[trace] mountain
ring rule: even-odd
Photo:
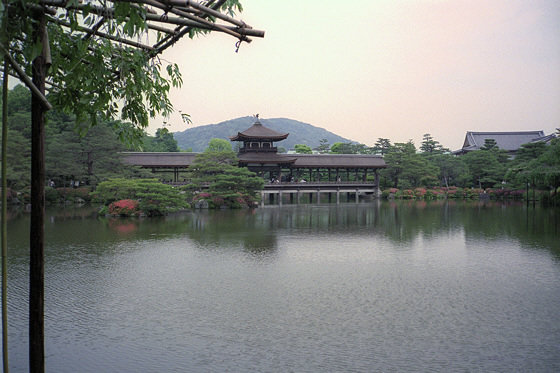
[[[233,136],[245,130],[253,125],[256,121],[255,117],[247,116],[218,123],[191,128],[184,131],[173,133],[175,141],[177,140],[179,148],[184,149],[192,148],[193,152],[199,152],[204,151],[211,139],[216,138],[224,139],[229,141],[229,136]],[[304,144],[313,148],[318,147],[321,139],[327,139],[330,145],[339,142],[347,143],[352,141],[332,133],[322,128],[316,127],[309,124],[285,118],[279,118],[263,119],[259,118],[259,121],[265,126],[281,133],[289,133],[288,139],[275,143],[275,146],[283,147],[289,150],[297,144]]]

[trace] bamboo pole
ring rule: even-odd
[[[155,49],[153,47],[146,45],[130,40],[111,35],[104,32],[99,31],[82,26],[78,26],[74,28],[78,31],[86,33],[90,36],[95,35],[110,40],[148,51]],[[72,27],[69,22],[62,21],[55,18],[49,19],[50,23],[51,22],[70,28]]]
[[[1,224],[1,229],[2,275],[2,339],[3,361],[3,369],[4,373],[9,372],[8,355],[8,330],[7,307],[7,117],[8,109],[7,104],[9,68],[8,60],[4,60],[3,87],[3,96],[2,100],[3,104],[2,127],[2,148],[1,152],[2,156],[2,168],[1,172],[2,184],[2,190],[1,197],[2,201]]]
[[[247,36],[264,37],[264,31],[259,30],[255,30],[246,25],[245,28],[240,29],[239,27],[225,26],[219,25],[199,18],[199,20],[203,20],[203,22],[177,17],[171,17],[148,13],[144,15],[147,21],[164,23],[195,28],[224,32],[249,43]],[[60,0],[44,0],[41,4],[54,7],[62,7],[69,9],[81,11],[86,10],[90,13],[102,16],[113,16],[113,9],[98,6],[74,5],[68,5],[67,3]]]
[[[0,41],[0,51],[4,54],[4,58],[7,60],[18,75],[19,79],[21,79],[32,92],[34,97],[35,97],[39,100],[41,105],[47,110],[52,109],[52,105],[48,101],[45,96],[33,82],[26,74],[23,69],[22,69],[8,52]]]

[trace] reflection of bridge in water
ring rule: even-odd
[[[274,182],[265,184],[264,188],[261,192],[261,205],[268,204],[276,204],[281,205],[285,203],[294,204],[301,204],[303,196],[306,203],[314,203],[319,204],[322,202],[335,203],[348,202],[352,201],[358,203],[360,196],[368,198],[375,198],[378,192],[377,183],[342,181],[340,182]]]

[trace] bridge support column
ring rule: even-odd
[[[283,200],[282,202],[283,198],[283,194],[281,189],[278,193],[278,203],[281,207],[283,202]]]
[[[357,187],[355,195],[355,203],[358,204],[359,202],[359,190]]]
[[[374,171],[375,175],[375,182],[376,186],[375,190],[376,190],[375,194],[376,198],[379,198],[381,196],[381,192],[379,186],[379,175],[377,171],[377,170]]]
[[[297,194],[297,202],[298,206],[300,203],[301,193],[298,189]]]
[[[341,190],[337,189],[336,196],[336,203],[339,204],[340,204],[340,191]]]
[[[320,204],[320,192],[318,189],[316,193],[317,193],[317,204]]]

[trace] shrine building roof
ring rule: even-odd
[[[264,126],[260,122],[257,117],[257,121],[249,128],[244,131],[238,133],[237,135],[229,137],[231,141],[242,141],[246,140],[257,139],[261,140],[264,139],[268,139],[274,141],[278,141],[286,139],[290,133],[281,133]]]

